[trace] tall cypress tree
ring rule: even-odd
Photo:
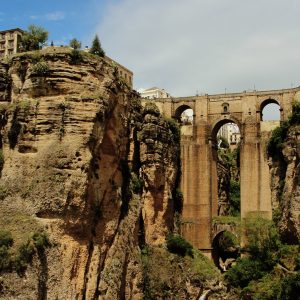
[[[92,46],[90,50],[90,53],[100,56],[100,57],[104,57],[105,55],[105,53],[101,46],[101,45],[98,35],[95,35],[95,37],[92,43]]]

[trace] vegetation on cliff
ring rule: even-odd
[[[247,219],[244,224],[244,231],[247,242],[244,249],[248,256],[238,259],[235,265],[225,273],[225,277],[230,285],[239,289],[243,299],[258,299],[262,300],[283,299],[294,299],[299,291],[300,286],[297,280],[300,275],[300,258],[299,245],[286,245],[281,242],[278,230],[273,222],[264,219],[258,216]]]
[[[273,157],[280,155],[283,148],[283,145],[287,136],[289,129],[293,126],[299,125],[300,123],[300,102],[295,102],[292,107],[292,113],[289,117],[288,120],[281,122],[280,126],[274,129],[272,133],[271,137],[268,143],[267,148],[268,154]]]

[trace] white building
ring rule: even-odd
[[[241,135],[240,134],[239,127],[234,123],[226,123],[228,124],[224,124],[220,129],[218,133],[218,136],[221,136],[225,138],[228,142],[231,148],[235,148],[235,146],[239,143]]]
[[[142,98],[150,99],[161,98],[170,98],[170,94],[168,93],[163,89],[161,89],[157,87],[151,87],[153,88],[145,89],[139,89],[138,91],[140,94]]]

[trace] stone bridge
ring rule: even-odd
[[[193,126],[182,135],[181,144],[181,164],[182,169],[181,188],[184,198],[182,216],[183,222],[181,229],[182,235],[195,246],[210,254],[213,242],[212,218],[217,215],[218,208],[216,136],[220,127],[226,123],[236,123],[240,129],[241,139],[240,173],[241,183],[241,219],[245,218],[251,214],[258,212],[267,218],[272,218],[270,178],[266,152],[266,142],[272,127],[262,120],[262,111],[267,104],[276,103],[280,106],[281,120],[285,120],[291,112],[293,100],[300,97],[300,86],[299,88],[265,91],[259,91],[213,95],[155,99],[156,104],[164,116],[178,119],[183,111],[189,108],[193,109]]]

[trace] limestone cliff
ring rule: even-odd
[[[152,249],[152,253],[164,253],[164,264],[168,264],[170,274],[180,271],[185,260],[168,253],[164,247],[166,238],[174,226],[174,213],[178,204],[174,202],[174,192],[178,178],[179,139],[173,123],[165,120],[153,104],[142,108],[136,93],[129,88],[109,61],[86,54],[75,56],[71,50],[54,48],[50,50],[15,55],[10,61],[0,63],[0,110],[1,116],[0,129],[0,166],[1,170],[0,193],[0,228],[11,233],[13,240],[8,252],[0,252],[1,263],[10,256],[12,260],[6,265],[0,263],[0,299],[142,299],[149,290],[145,261],[145,249]],[[191,281],[195,274],[189,274],[188,263],[187,269],[179,284],[176,280],[168,285],[169,296],[178,293],[190,299],[195,299],[205,286],[205,278],[198,275],[196,283]],[[48,235],[50,246],[42,239]],[[155,290],[164,289],[164,284]],[[217,278],[212,285],[219,284]],[[213,278],[215,273],[209,269]]]
[[[1,220],[11,212],[11,216],[1,227],[12,232],[16,248],[28,239],[32,231],[42,230],[48,233],[52,246],[46,250],[46,259],[42,262],[37,259],[21,278],[14,272],[4,274],[0,292],[8,299],[38,299],[63,299],[95,299],[101,286],[100,273],[116,239],[117,232],[121,230],[124,179],[122,165],[127,159],[129,145],[130,103],[136,96],[118,76],[114,67],[108,61],[84,54],[79,62],[74,63],[71,51],[59,49],[51,52],[29,53],[13,57],[10,62],[1,64],[2,79],[0,89],[2,119],[1,126],[2,148],[4,160],[1,182]],[[44,277],[44,285],[40,284],[36,273],[37,266],[41,265],[47,272]],[[19,229],[24,234],[18,239]],[[22,229],[15,225],[17,221]]]
[[[297,244],[300,237],[300,164],[299,166],[300,158],[300,130],[299,126],[291,126],[288,131],[282,147],[279,152],[273,154],[270,161],[271,171],[272,206],[274,210],[274,215],[275,219],[278,223],[281,235],[284,241]]]

